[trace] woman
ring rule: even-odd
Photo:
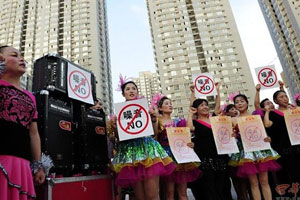
[[[189,114],[187,124],[194,133],[194,137],[192,141],[194,142],[194,149],[201,161],[200,169],[202,170],[203,176],[199,179],[191,184],[191,188],[194,195],[196,199],[217,200],[223,200],[232,199],[230,191],[230,181],[228,173],[228,166],[227,164],[229,159],[227,155],[218,155],[214,140],[209,118],[209,112],[208,101],[204,99],[196,99],[193,103]],[[220,110],[220,93],[219,91],[220,85],[218,82],[216,85],[218,95],[216,99],[215,116]]]
[[[23,200],[35,198],[35,194],[31,169],[30,168],[30,161],[33,161],[34,170],[34,179],[35,183],[40,184],[44,182],[45,176],[40,162],[41,158],[41,148],[37,125],[37,114],[35,100],[33,95],[20,87],[20,77],[25,73],[26,69],[25,62],[19,51],[12,47],[6,46],[0,46],[0,62],[2,62],[3,69],[0,75],[0,130],[1,128],[0,140],[0,200]]]
[[[284,112],[288,110],[290,105],[289,103],[289,99],[285,91],[279,90],[274,93],[273,98],[274,102],[279,106],[278,110],[275,110],[268,106],[264,109],[266,109],[264,120],[264,123],[268,133],[272,140],[271,146],[282,156],[277,160],[282,167],[282,168],[277,174],[277,184],[284,184],[300,183],[300,145],[296,145],[292,146],[289,138],[287,128],[284,117]]]
[[[151,136],[128,140],[119,142],[117,154],[113,160],[113,167],[117,174],[116,183],[117,185],[125,187],[131,185],[134,187],[135,198],[138,200],[149,199],[153,200],[158,199],[159,185],[159,176],[171,174],[175,168],[175,165],[172,160],[158,142],[153,139]],[[133,81],[128,81],[121,85],[122,94],[125,98],[127,102],[138,98],[138,90],[136,85]],[[111,124],[115,127],[115,133],[117,133],[115,121]],[[156,123],[156,118],[152,116],[152,122]]]
[[[272,200],[272,196],[270,188],[268,181],[268,171],[274,171],[279,169],[280,167],[275,161],[280,156],[274,151],[272,149],[268,150],[249,152],[245,152],[242,147],[241,143],[239,143],[240,152],[232,155],[229,164],[232,166],[237,166],[237,177],[248,177],[252,194],[253,200],[260,200],[261,196],[259,187],[259,183],[261,185],[263,196],[265,200]],[[240,113],[239,117],[242,117],[252,115],[248,111],[248,100],[246,96],[242,94],[234,96],[234,104],[237,109]],[[233,118],[234,130],[238,138],[240,138],[239,133],[239,129],[237,123],[237,118]],[[271,140],[267,137],[264,142],[268,142]],[[258,174],[259,180],[257,177]]]
[[[178,164],[177,162],[175,171],[171,175],[162,177],[162,179],[166,184],[166,199],[170,200],[174,200],[174,192],[176,187],[179,200],[187,200],[187,183],[196,180],[202,172],[198,168],[201,163],[190,163]],[[175,160],[170,148],[167,135],[166,128],[169,127],[185,127],[186,123],[185,119],[179,118],[172,120],[171,116],[173,109],[172,103],[170,99],[166,97],[162,97],[158,102],[158,106],[159,114],[162,116],[158,118],[158,128],[157,139],[162,146],[166,151],[170,157],[171,157]],[[193,149],[193,143],[188,143],[187,146]]]

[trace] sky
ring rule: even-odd
[[[107,5],[108,23],[110,47],[110,52],[111,60],[114,103],[124,101],[120,91],[116,91],[119,80],[119,74],[129,77],[138,77],[138,73],[142,71],[150,71],[155,72],[155,65],[150,28],[146,4],[146,0],[108,0]],[[278,75],[282,71],[280,63],[278,58],[269,32],[262,14],[257,0],[229,0],[231,5],[236,22],[252,74],[255,77],[254,68],[267,65],[274,64]],[[268,97],[272,98],[273,89],[266,92],[261,93],[261,99]],[[253,78],[255,85],[257,80]]]

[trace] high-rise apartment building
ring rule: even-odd
[[[260,6],[266,22],[282,66],[289,89],[292,96],[296,93],[300,92],[300,0],[258,0]]]
[[[156,65],[159,75],[162,93],[169,96],[173,100],[174,110],[174,115],[183,116],[188,114],[190,91],[189,87],[192,83],[192,74],[208,72],[214,76],[215,82],[221,82],[221,99],[223,104],[231,92],[238,91],[250,97],[249,102],[254,98],[254,84],[246,57],[235,22],[230,5],[228,0],[178,0],[174,1],[166,0],[147,0],[148,11],[152,35]],[[214,97],[208,97],[211,109],[214,105]]]
[[[49,1],[25,0],[0,0],[0,44],[8,44],[20,49],[21,52],[28,64],[28,74],[29,80],[32,79],[32,69],[34,61],[46,54],[50,53],[57,53],[61,56],[91,71],[95,74],[97,82],[97,96],[103,100],[104,106],[108,113],[112,113],[112,92],[110,60],[106,8],[106,0],[84,0],[80,1],[68,0],[53,0]]]
[[[148,102],[149,104],[153,96],[153,94],[158,93],[160,93],[160,90],[158,80],[158,75],[155,73],[153,73],[150,71],[139,72],[139,77],[135,78],[133,78],[134,82],[137,84],[138,88],[140,94],[146,98],[147,98]]]

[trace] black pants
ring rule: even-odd
[[[198,179],[194,182],[190,184],[192,192],[196,200],[232,200],[231,191],[231,184],[227,171],[226,171],[225,171],[203,170],[203,176]]]

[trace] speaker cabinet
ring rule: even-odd
[[[53,92],[50,92],[46,90],[42,90],[40,93],[36,94],[37,107],[39,116],[38,117],[38,122],[39,132],[41,139],[41,143],[42,151],[51,156],[54,162],[55,167],[54,167],[53,171],[59,173],[66,174],[71,173],[72,169],[74,166],[74,136],[73,109],[73,105],[72,101],[68,98]]]
[[[107,173],[108,160],[107,137],[106,130],[105,115],[103,110],[95,110],[87,108],[83,105],[81,105],[81,123],[79,123],[79,129],[77,130],[81,132],[77,134],[79,143],[78,150],[78,156],[79,160],[78,161],[79,167],[85,171],[96,171],[102,173]]]

